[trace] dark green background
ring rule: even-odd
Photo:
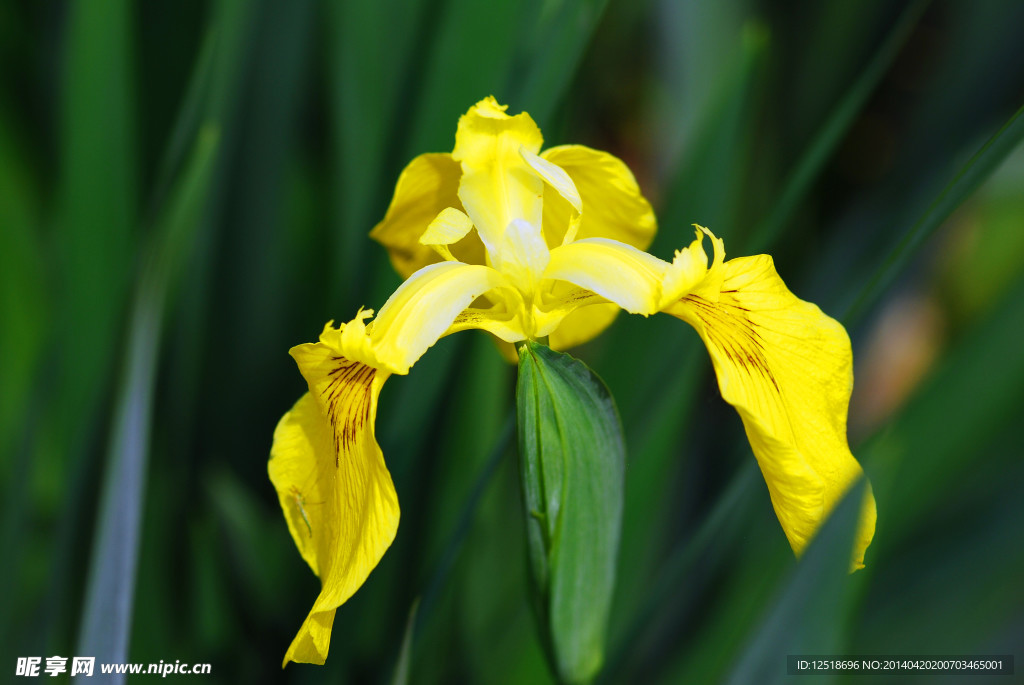
[[[488,479],[486,465],[513,408],[514,371],[481,333],[442,340],[406,377],[390,380],[381,399],[378,434],[403,507],[398,538],[366,585],[338,612],[327,666],[278,666],[319,587],[291,543],[265,470],[273,426],[304,389],[287,349],[315,338],[326,319],[348,320],[360,305],[378,308],[398,282],[382,249],[365,236],[385,210],[398,172],[416,153],[451,150],[457,116],[488,93],[537,119],[549,144],[584,143],[626,159],[658,212],[661,230],[651,251],[665,258],[692,239],[691,221],[714,229],[732,256],[770,251],[790,288],[849,325],[857,374],[850,443],[873,480],[879,529],[862,571],[848,577],[840,566],[849,523],[840,515],[799,564],[786,544],[735,414],[720,400],[697,335],[672,317],[621,318],[608,333],[575,353],[606,380],[619,405],[627,440],[626,510],[604,681],[611,683],[771,682],[785,679],[786,654],[1011,654],[1024,643],[1024,452],[1016,425],[1024,403],[1024,119],[1013,117],[1024,102],[1024,9],[1019,2],[591,2],[499,0],[139,2],[22,2],[0,3],[0,546],[0,672],[12,677],[17,656],[74,655],[125,628],[131,661],[212,662],[211,682],[386,682],[394,671],[412,602],[433,588],[421,611],[409,654],[410,683],[535,683],[549,680],[526,601],[525,544],[513,450]],[[109,595],[135,596],[130,618],[83,637],[81,626],[102,625]],[[135,591],[112,568],[112,550],[139,557]],[[139,503],[139,537],[119,532]],[[875,676],[872,683],[931,681]]]

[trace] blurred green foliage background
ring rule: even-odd
[[[421,0],[365,2],[26,0],[0,4],[0,545],[0,672],[12,674],[17,656],[126,654],[125,661],[211,662],[211,682],[387,682],[394,674],[412,602],[423,597],[407,653],[410,683],[549,683],[527,605],[523,534],[514,450],[501,447],[513,404],[514,372],[482,334],[447,338],[383,393],[377,431],[403,507],[399,537],[369,581],[337,614],[330,657],[324,668],[278,664],[319,589],[290,540],[265,469],[273,426],[305,388],[286,350],[316,337],[326,319],[348,320],[359,306],[379,307],[398,282],[382,249],[365,235],[383,214],[401,167],[419,152],[451,150],[458,115],[487,94],[536,117],[549,144],[580,143],[611,151],[629,163],[659,215],[658,257],[689,242],[694,221],[722,236],[730,256],[770,251],[790,288],[846,323],[853,339],[857,378],[850,420],[852,447],[873,481],[879,527],[862,572],[846,575],[843,510],[798,564],[784,539],[735,414],[720,400],[699,338],[674,318],[621,318],[605,336],[574,352],[606,380],[619,404],[628,443],[625,530],[603,683],[766,683],[784,680],[786,654],[1020,654],[1024,638],[1024,459],[1017,425],[1024,402],[1024,122],[1024,7],[1018,2],[835,2],[619,0]],[[873,682],[928,682],[927,678],[874,676]]]

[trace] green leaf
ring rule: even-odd
[[[535,0],[525,5],[528,9],[522,39],[509,79],[514,111],[520,109],[528,112],[543,127],[550,123],[553,114],[568,89],[569,82],[578,65],[607,4],[607,0],[592,0],[543,2]]]
[[[855,589],[862,576],[849,574],[849,561],[864,493],[864,481],[851,489],[829,517],[806,551],[775,602],[752,636],[747,647],[737,660],[727,683],[771,683],[788,681],[784,664],[787,654],[841,654],[844,641],[843,627],[847,624]]]
[[[98,401],[107,386],[128,292],[136,216],[137,180],[134,103],[131,73],[134,6],[119,0],[112,2],[78,2],[68,6],[67,47],[64,55],[65,75],[62,92],[60,170],[55,237],[60,249],[60,315],[64,329],[75,331],[75,354],[62,358],[61,383],[54,406],[58,426],[71,425],[58,448],[62,464],[75,440],[81,440],[100,405]]]
[[[857,322],[867,311],[871,304],[885,292],[923,244],[946,220],[984,181],[988,179],[1024,138],[1024,107],[1020,107],[1011,117],[971,158],[948,184],[920,218],[904,234],[900,241],[873,271],[869,280],[860,290],[857,299],[849,305],[841,319],[848,326]]]
[[[751,244],[744,248],[744,253],[755,254],[766,251],[772,247],[837,148],[889,69],[931,0],[917,0],[906,8],[881,46],[833,110],[791,173],[770,213],[759,223],[752,236]]]
[[[897,416],[862,449],[862,459],[870,473],[881,511],[886,511],[888,522],[878,530],[875,555],[900,547],[916,528],[928,525],[929,518],[947,510],[951,498],[961,495],[974,478],[988,469],[995,469],[988,486],[994,488],[1007,470],[1020,462],[1018,450],[990,451],[983,448],[993,435],[1019,422],[1024,373],[1024,355],[1020,354],[1021,331],[1024,324],[1024,275],[993,309],[992,314],[972,328],[949,351]],[[906,483],[913,483],[913,496],[908,496]]]
[[[216,130],[203,129],[195,144],[193,157],[174,192],[158,227],[154,250],[142,274],[127,336],[122,385],[119,391],[91,561],[80,634],[79,653],[93,655],[108,661],[124,661],[127,657],[133,603],[158,356],[166,294],[178,272],[207,202],[219,135]]]
[[[46,296],[44,259],[46,255],[40,237],[40,208],[38,182],[22,143],[23,135],[11,124],[5,112],[0,109],[0,187],[5,189],[0,197],[0,283],[0,337],[0,377],[4,378],[0,392],[0,454],[12,448],[21,429],[41,355],[50,304]],[[0,483],[5,483],[12,466],[9,462],[0,466]]]
[[[563,682],[586,683],[596,675],[603,663],[605,634],[613,591],[623,508],[624,444],[617,409],[603,382],[581,362],[530,341],[521,347],[517,400],[521,479],[524,496],[529,556],[541,633],[556,671]]]
[[[407,685],[410,681],[409,677],[412,652],[412,647],[415,629],[417,613],[419,606],[419,601],[417,598],[412,604],[407,621],[401,648],[392,680],[392,685]]]
[[[328,34],[327,68],[333,133],[331,137],[333,159],[338,171],[332,178],[335,253],[339,266],[331,272],[331,304],[346,311],[360,305],[366,294],[364,283],[371,274],[372,265],[385,262],[385,252],[366,235],[384,213],[389,191],[397,177],[391,178],[392,161],[408,124],[409,74],[416,63],[410,61],[427,3],[422,0],[384,0],[379,2],[352,2],[326,3],[324,17]]]

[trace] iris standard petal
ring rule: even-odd
[[[657,223],[652,207],[643,195],[631,171],[620,159],[608,153],[577,145],[551,147],[539,156],[560,168],[571,180],[580,199],[582,213],[578,219],[574,217],[575,206],[560,193],[546,193],[544,200],[543,218],[544,234],[549,246],[553,248],[562,244],[572,223],[578,220],[578,230],[570,239],[607,238],[644,250],[649,246],[657,230]],[[593,339],[613,322],[620,308],[611,304],[585,307],[568,315],[548,339],[553,349],[565,350]],[[553,292],[556,296],[570,291],[571,286],[559,283]]]
[[[310,389],[280,421],[275,431],[268,469],[292,536],[304,559],[321,580],[321,592],[285,655],[283,665],[290,661],[323,664],[328,653],[335,610],[362,585],[394,539],[400,518],[396,493],[375,437],[374,427],[378,396],[388,373],[342,357],[334,347],[318,343],[298,346],[291,351]]]
[[[651,205],[642,194],[634,176],[623,162],[611,154],[578,145],[566,145],[546,149],[539,157],[561,168],[573,182],[582,202],[582,218],[576,238],[605,238],[612,239],[643,250],[649,246],[657,230],[657,222]],[[562,244],[566,230],[570,223],[572,207],[562,196],[553,193],[545,194],[543,210],[545,237],[552,248]]]
[[[374,227],[369,236],[387,248],[393,267],[405,279],[422,267],[438,261],[439,257],[431,247],[420,243],[420,238],[434,218],[446,208],[462,209],[462,205],[458,197],[459,182],[462,174],[461,167],[449,153],[427,153],[414,158],[401,173],[393,197],[383,220]],[[470,263],[484,264],[483,246],[475,232],[471,232],[450,248],[458,260]]]
[[[543,182],[522,157],[521,149],[537,154],[542,143],[541,131],[526,112],[511,117],[505,113],[506,106],[499,105],[493,97],[488,97],[472,107],[459,121],[452,158],[461,163],[462,173],[458,195],[467,214],[471,217],[484,244],[491,255],[497,254],[501,246],[501,238],[507,226],[516,218],[537,226],[541,225]]]
[[[582,214],[583,210],[582,199],[574,183],[567,173],[556,164],[522,147],[520,153],[524,160],[553,190],[575,210],[576,214]]]
[[[721,281],[717,298],[706,293],[688,295],[664,310],[694,326],[710,352],[723,398],[737,409],[769,489],[773,506],[792,548],[799,555],[843,495],[864,473],[848,448],[845,422],[852,388],[852,355],[849,339],[843,327],[813,304],[800,300],[790,292],[776,272],[771,257],[762,255],[731,260],[719,266]],[[853,569],[863,567],[864,554],[873,537],[876,517],[875,502],[869,488],[865,497],[852,560]]]

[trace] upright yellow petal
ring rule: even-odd
[[[462,204],[458,197],[458,188],[462,172],[460,166],[449,153],[427,153],[414,158],[401,173],[393,197],[383,220],[374,227],[369,236],[387,248],[393,267],[405,279],[424,266],[438,261],[439,257],[431,247],[420,242],[421,237],[438,214],[448,207],[462,210]],[[483,246],[476,233],[470,232],[450,248],[458,260],[468,263],[484,264]]]
[[[458,261],[451,252],[449,246],[462,240],[473,228],[471,219],[462,211],[450,207],[441,211],[431,222],[419,240],[420,243],[431,248],[447,261]]]
[[[557,164],[522,147],[520,153],[524,160],[556,193],[572,207],[576,214],[583,214],[582,198],[571,177]]]
[[[275,432],[268,469],[292,536],[304,559],[321,580],[321,592],[284,657],[284,665],[290,661],[323,664],[328,653],[335,610],[361,586],[394,539],[399,521],[398,500],[374,432],[378,396],[388,373],[341,356],[333,346],[319,343],[295,347],[291,350],[310,389],[280,421]]]
[[[651,244],[657,229],[657,222],[651,205],[642,194],[633,174],[621,160],[611,154],[579,145],[564,145],[545,150],[540,156],[547,161],[560,167],[573,182],[582,202],[582,219],[576,238],[609,238],[643,250]],[[552,248],[561,244],[570,220],[572,205],[557,193],[547,193],[544,198],[544,225],[545,237]]]
[[[843,495],[863,473],[849,449],[846,434],[846,420],[853,379],[851,346],[844,328],[817,307],[794,296],[779,277],[769,255],[732,259],[712,271],[722,280],[717,293],[690,294],[664,310],[694,325],[710,352],[723,398],[737,409],[769,489],[775,511],[792,548],[799,555]],[[875,503],[869,489],[864,503],[852,560],[853,569],[862,567],[865,551],[874,535]]]
[[[492,255],[497,254],[506,228],[516,218],[540,227],[542,218],[543,181],[522,157],[521,148],[536,155],[542,143],[541,131],[526,112],[511,117],[505,113],[506,106],[500,106],[492,96],[474,105],[459,121],[452,158],[462,164],[462,175],[458,193],[467,214],[471,217],[484,244]]]
[[[642,193],[631,171],[620,159],[608,153],[579,145],[563,145],[544,150],[539,156],[562,169],[575,186],[582,208],[577,234],[570,239],[608,238],[642,250],[649,246],[656,232],[657,224],[653,209]],[[548,339],[553,349],[565,350],[593,339],[613,322],[619,311],[615,305],[596,305],[582,308],[568,315]],[[562,193],[545,193],[543,218],[544,234],[549,246],[553,248],[562,244],[568,228],[573,224],[575,207]],[[570,292],[572,286],[558,283],[553,290],[554,297]]]

